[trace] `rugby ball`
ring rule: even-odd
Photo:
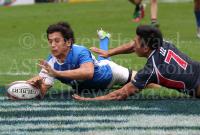
[[[18,81],[14,82],[10,84],[6,87],[6,96],[11,99],[22,100],[27,100],[36,99],[40,98],[40,89],[35,86],[34,84],[24,81]]]

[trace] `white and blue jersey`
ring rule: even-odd
[[[82,46],[74,45],[72,45],[71,49],[66,57],[66,58],[64,63],[59,63],[53,55],[51,53],[49,56],[46,60],[55,70],[61,71],[72,70],[78,68],[83,64],[89,62],[95,63],[94,64],[94,74],[92,79],[84,80],[74,80],[66,78],[56,77],[55,78],[41,72],[40,72],[39,76],[42,77],[44,77],[46,83],[51,85],[52,87],[54,84],[54,79],[57,79],[63,83],[64,83],[73,87],[71,88],[77,89],[75,90],[90,89],[106,89],[112,79],[112,71],[109,65],[107,64],[103,65],[98,63],[98,62],[88,49]]]

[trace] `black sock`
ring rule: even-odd
[[[139,11],[140,9],[140,5],[136,5],[135,11]]]

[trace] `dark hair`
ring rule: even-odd
[[[152,50],[156,49],[162,46],[163,44],[163,39],[161,31],[157,28],[150,25],[142,25],[138,26],[136,30],[136,34],[140,37],[141,45],[142,46],[147,46]]]
[[[57,24],[53,24],[49,26],[46,32],[47,32],[47,39],[50,33],[51,34],[55,32],[59,32],[61,33],[63,37],[65,42],[68,40],[71,40],[72,44],[71,42],[71,45],[75,43],[74,33],[72,29],[71,28],[70,24],[66,22],[58,22]]]

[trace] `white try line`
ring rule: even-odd
[[[171,135],[180,135],[199,134],[199,130],[171,130],[155,129],[151,129],[145,130],[145,128],[143,129],[123,129],[118,129],[110,130],[112,129],[99,130],[97,126],[96,130],[86,129],[85,131],[75,130],[72,129],[72,131],[65,129],[67,130],[61,130],[47,131],[36,131],[32,132],[24,131],[25,132],[19,131],[4,131],[0,133],[5,134],[20,134],[37,135],[44,135],[42,134],[49,135],[76,135],[74,134],[79,135],[148,135],[146,134],[155,135],[166,135],[164,134]]]
[[[8,97],[0,97],[0,100],[8,100]]]
[[[162,109],[156,108],[147,108],[131,107],[127,106],[123,107],[117,107],[119,106],[113,107],[103,108],[99,108],[83,107],[63,107],[65,106],[61,107],[35,107],[35,108],[31,106],[26,106],[28,107],[18,108],[0,108],[0,112],[12,112],[29,111],[98,111],[96,110],[101,111],[116,111],[123,110],[127,110],[131,111],[130,110],[134,111],[138,110],[141,111],[145,110],[143,111],[147,111],[154,110],[152,111],[160,110]]]
[[[110,116],[111,119],[115,118],[116,121],[119,120],[118,117],[124,118],[124,122],[122,121],[118,123],[113,121],[109,122],[108,123],[105,118],[104,120],[106,121],[99,122],[92,118],[94,117],[92,116],[88,117],[87,115],[85,121],[81,120],[74,120],[75,116],[67,117],[69,119],[65,119],[65,121],[60,120],[59,125],[56,125],[57,121],[59,121],[59,119],[52,123],[40,123],[41,121],[37,124],[29,120],[30,119],[25,120],[18,124],[12,124],[14,125],[6,124],[6,123],[0,126],[0,130],[4,131],[9,130],[15,129],[16,130],[23,130],[50,129],[71,128],[94,128],[94,129],[98,127],[110,127],[119,128],[136,127],[144,128],[148,127],[150,128],[159,127],[187,127],[198,127],[200,123],[199,118],[199,116],[195,116],[191,115],[187,116],[177,115],[167,115],[169,116],[161,115],[163,116],[155,115],[134,115],[125,117],[121,116]],[[104,118],[104,115],[100,117]],[[19,121],[17,120],[17,118],[15,122]],[[45,120],[47,119],[43,119],[43,122]],[[76,116],[77,117],[79,118],[79,116]],[[184,130],[186,129],[181,129]]]
[[[180,41],[180,43],[183,43],[192,44],[190,43],[195,44],[200,44],[200,42],[196,41]]]
[[[0,117],[0,121],[6,121],[10,122],[15,121],[21,122],[28,121],[26,122],[36,121],[40,122],[45,121],[61,121],[59,122],[66,121],[72,121],[70,120],[77,121],[83,121],[102,120],[114,120],[130,122],[132,121],[132,122],[140,120],[150,121],[146,123],[142,123],[138,124],[138,126],[147,125],[152,121],[149,120],[154,120],[154,123],[150,124],[150,126],[153,126],[157,124],[163,123],[163,125],[167,125],[171,123],[168,122],[175,123],[172,125],[176,125],[176,123],[181,126],[182,125],[187,124],[185,125],[190,124],[194,126],[200,124],[200,119],[198,115],[191,115],[187,116],[183,115],[174,115],[176,114],[166,116],[164,115],[146,115],[142,114],[138,115],[137,113],[137,118],[134,114],[131,116],[127,116],[121,115],[116,117],[114,116],[89,116],[72,116],[74,115],[68,116],[70,115],[62,116],[43,117],[35,117],[37,116],[32,117],[30,116],[18,118],[16,117]],[[173,120],[176,119],[176,121]],[[113,113],[114,115],[114,112]]]
[[[56,101],[52,102],[48,102],[42,101],[32,100],[32,102],[30,102],[30,100],[19,101],[10,99],[10,100],[15,101],[17,102],[8,102],[10,103],[6,102],[4,104],[4,102],[0,104],[0,106],[6,106],[4,107],[8,106],[10,107],[14,106],[12,107],[17,106],[22,106],[27,105],[27,106],[29,105],[37,107],[38,106],[47,106],[47,105],[49,106],[56,105],[54,106],[59,105],[76,105],[79,103],[77,102],[60,102]],[[0,97],[0,100],[4,100],[9,98],[8,97]],[[26,102],[27,101],[29,102]]]
[[[77,120],[81,121],[94,120],[116,120],[116,118],[115,117],[103,116],[104,117],[100,116],[60,116],[44,117],[32,117],[28,116],[30,117],[26,117],[20,118],[12,117],[6,118],[0,117],[0,121],[11,121],[9,122],[16,121],[20,121],[18,122],[23,121],[45,121],[43,120],[50,121],[63,121],[72,120],[79,121]],[[118,117],[117,120],[125,120],[124,117]]]
[[[0,72],[0,75],[10,75],[15,76],[22,75],[26,76],[27,75],[34,75],[35,76],[39,74],[40,73],[36,73],[24,72],[19,72],[15,73],[7,72]]]

